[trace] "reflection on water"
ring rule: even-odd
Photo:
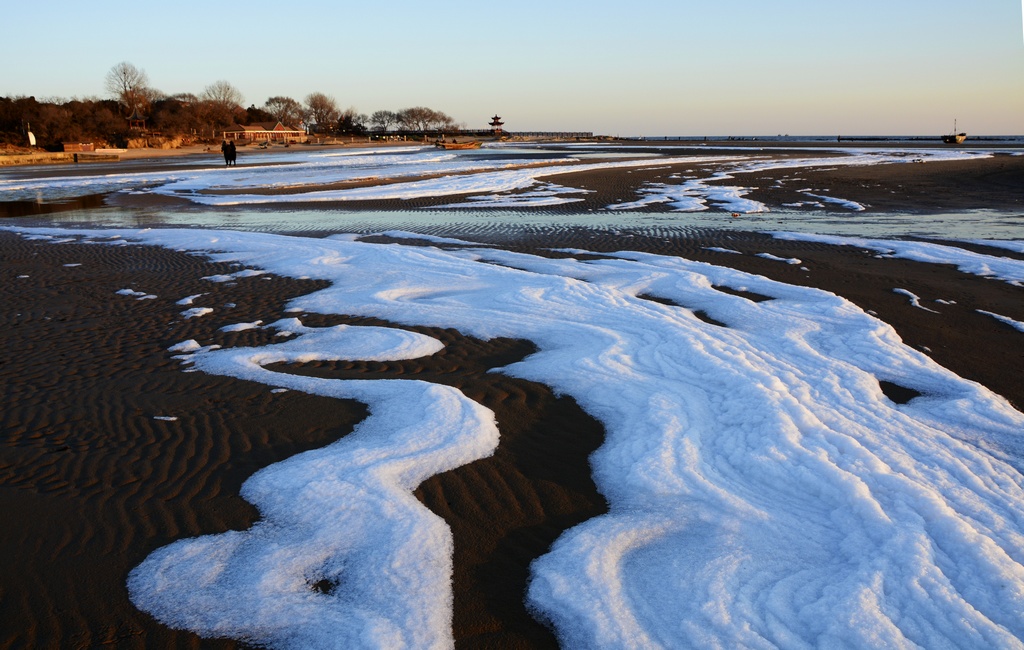
[[[0,201],[0,218],[19,217],[34,215],[40,215],[71,211],[86,210],[103,207],[106,194],[91,194],[83,196],[75,196],[60,200],[44,200],[41,195],[35,200]]]
[[[619,211],[595,211],[577,214],[564,211],[448,210],[365,211],[260,209],[128,208],[102,207],[103,195],[95,195],[57,204],[22,202],[0,204],[5,211],[4,225],[91,227],[195,227],[298,234],[323,235],[342,232],[365,233],[396,229],[427,234],[460,234],[471,239],[471,234],[557,231],[566,228],[591,228],[604,231],[677,232],[720,229],[750,231],[788,231],[838,235],[891,238],[904,237],[1024,240],[1024,214],[985,210],[932,215],[884,214],[852,215],[848,213],[814,212],[775,212],[738,215],[716,210],[684,213],[626,213]]]

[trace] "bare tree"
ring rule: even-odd
[[[272,115],[278,121],[285,125],[293,128],[298,127],[306,121],[306,111],[300,103],[290,97],[276,96],[268,99],[264,105],[264,110]]]
[[[398,121],[402,128],[409,130],[414,130],[425,131],[427,128],[427,122],[430,109],[422,107],[414,107],[400,110],[398,113]]]
[[[202,93],[199,114],[203,116],[209,127],[214,130],[218,127],[226,126],[245,116],[245,112],[241,105],[244,95],[228,82],[222,80],[205,87]]]
[[[366,124],[368,120],[367,116],[359,113],[355,107],[351,107],[339,113],[337,128],[337,134],[360,135],[366,133]]]
[[[434,127],[439,130],[446,131],[453,131],[458,129],[458,125],[453,118],[442,112],[436,110],[435,115]]]
[[[320,92],[315,92],[308,95],[305,99],[305,103],[308,109],[314,124],[323,129],[328,129],[337,122],[340,114],[335,98]]]
[[[204,88],[202,95],[202,99],[212,104],[216,107],[229,112],[233,112],[240,107],[244,99],[243,94],[228,82],[223,80],[220,80]]]
[[[143,70],[126,61],[117,64],[110,69],[105,78],[105,88],[125,109],[129,114],[136,109],[145,110],[149,107],[147,93],[148,77]]]
[[[450,129],[454,126],[455,121],[443,112],[425,107],[414,107],[405,109],[398,112],[398,122],[405,128],[425,132],[432,130]]]
[[[377,110],[369,118],[369,122],[375,126],[375,130],[386,132],[391,127],[398,123],[398,114],[392,111],[384,110]]]

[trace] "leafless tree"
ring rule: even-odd
[[[201,105],[199,113],[203,116],[211,128],[226,126],[237,120],[237,113],[245,113],[241,105],[244,98],[240,91],[226,81],[220,80],[204,88],[201,97]]]
[[[443,112],[425,107],[412,107],[398,112],[398,123],[406,129],[421,131],[440,130],[450,129],[455,125],[455,121]]]
[[[338,121],[340,114],[335,98],[320,92],[315,92],[308,95],[305,99],[305,103],[311,117],[313,123],[324,129],[329,129]]]
[[[435,128],[444,131],[451,131],[456,130],[460,127],[453,118],[442,112],[438,111],[435,117],[436,117]]]
[[[401,127],[408,130],[426,130],[430,109],[422,107],[414,107],[400,110],[398,113],[398,122]]]
[[[272,115],[278,121],[287,126],[294,128],[298,127],[306,121],[306,111],[302,105],[297,101],[289,97],[280,96],[276,96],[268,99],[264,105],[264,110]]]
[[[227,81],[220,80],[204,88],[202,95],[203,100],[211,103],[215,106],[226,111],[232,112],[241,107],[244,98],[241,92],[238,90]]]
[[[173,99],[178,101],[184,104],[190,105],[194,105],[200,101],[199,97],[192,93],[178,93],[167,98],[169,99]]]
[[[123,106],[127,113],[131,113],[136,109],[143,111],[147,110],[149,105],[147,93],[148,78],[145,71],[126,61],[117,64],[110,69],[105,78],[105,89]]]
[[[374,125],[375,129],[380,131],[385,132],[391,127],[398,123],[398,115],[396,112],[385,110],[377,110],[369,118],[369,122]]]
[[[141,92],[142,102],[142,106],[151,106],[156,102],[167,98],[166,94],[158,89],[150,87],[144,87]]]

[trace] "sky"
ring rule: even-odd
[[[524,0],[511,4],[442,0],[430,3],[394,0],[355,9],[348,3],[302,0],[285,5],[257,0],[241,7],[189,0],[177,2],[173,11],[157,5],[43,0],[4,7],[5,34],[0,43],[0,96],[104,97],[104,76],[118,62],[128,61],[146,72],[152,86],[166,93],[199,92],[210,83],[226,79],[242,93],[247,107],[281,94],[300,100],[319,91],[362,113],[425,106],[445,112],[467,128],[485,128],[491,116],[499,114],[510,131],[589,131],[605,135],[733,135],[930,134],[951,132],[953,125],[972,134],[1024,134],[1024,21],[1018,0],[777,0],[666,1]]]

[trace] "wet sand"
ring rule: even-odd
[[[0,647],[238,647],[234,641],[200,639],[189,632],[170,630],[131,606],[124,583],[129,571],[155,549],[179,538],[248,527],[259,515],[237,495],[241,483],[258,468],[344,436],[365,414],[361,404],[290,392],[275,394],[263,385],[185,371],[166,348],[187,338],[225,346],[268,343],[267,331],[218,332],[224,324],[283,318],[285,301],[323,285],[268,275],[215,284],[200,278],[234,269],[191,255],[150,247],[38,242],[1,232],[0,386],[6,399],[0,418],[0,506],[6,526],[0,541]],[[564,529],[605,510],[590,478],[586,457],[601,443],[603,428],[569,399],[556,397],[544,386],[487,372],[531,353],[532,343],[513,340],[477,341],[453,331],[422,328],[447,346],[428,359],[387,363],[317,363],[277,368],[328,377],[412,377],[454,385],[496,412],[503,439],[494,456],[427,480],[415,494],[452,527],[455,541],[455,635],[459,648],[554,648],[554,636],[528,615],[522,603],[529,565]],[[951,267],[880,258],[856,248],[773,240],[762,234],[721,231],[691,231],[650,235],[583,229],[509,231],[490,236],[493,244],[535,253],[562,247],[604,251],[632,249],[685,256],[839,293],[894,326],[905,341],[965,378],[977,381],[1024,408],[1024,351],[1018,331],[974,310],[983,309],[1024,321],[1024,288],[963,274]],[[201,293],[196,305],[218,307],[209,317],[183,319],[178,299]],[[911,306],[897,287],[927,299],[953,301],[928,312]],[[753,256],[760,251],[803,260],[799,266]],[[309,316],[307,325],[372,321]],[[126,287],[157,296],[143,301],[115,293]],[[911,397],[894,386],[885,387],[894,402]],[[706,250],[715,246],[750,254],[723,254]]]

